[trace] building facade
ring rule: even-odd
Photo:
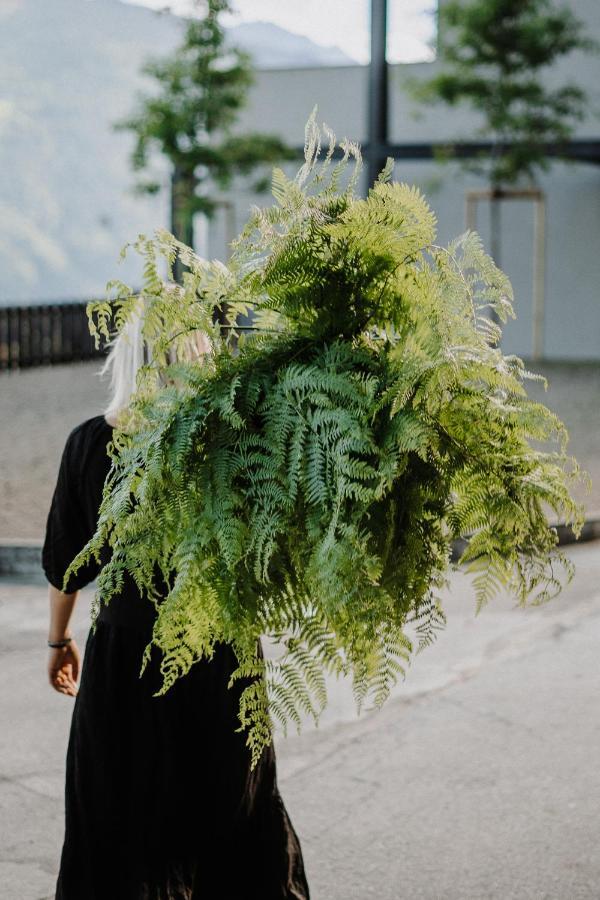
[[[544,359],[573,361],[600,360],[600,159],[595,162],[557,162],[537,182],[546,199],[544,285],[538,346]],[[318,122],[325,121],[341,140],[344,136],[366,144],[368,115],[368,66],[259,71],[249,104],[238,124],[240,132],[256,128],[277,133],[295,147],[303,144],[304,124],[314,105],[318,104]],[[516,319],[506,325],[503,340],[503,351],[531,359],[533,346],[534,208],[531,201],[503,201],[501,216],[502,266],[514,284]],[[472,140],[479,122],[463,108],[451,109],[442,105],[423,110],[409,98],[405,85],[407,78],[429,76],[436,62],[389,66],[389,139],[391,144],[410,145]],[[467,191],[486,187],[481,179],[464,173],[455,163],[442,166],[433,160],[397,159],[393,178],[420,186],[439,217],[439,241],[445,243],[465,230],[465,199]],[[579,54],[572,55],[545,76],[552,82],[576,81],[589,95],[587,115],[576,129],[575,140],[600,146],[600,56]],[[209,227],[205,245],[212,256],[227,257],[227,241],[243,226],[252,203],[267,204],[271,198],[246,193],[241,182],[235,184],[225,199],[227,204]],[[600,42],[600,3],[596,0],[572,0],[571,7],[585,23],[588,35]],[[489,246],[489,211],[485,202],[478,204],[477,229]],[[291,175],[298,166],[294,164],[285,167]],[[360,189],[367,192],[365,176]]]

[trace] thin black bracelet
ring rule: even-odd
[[[49,648],[62,648],[68,645],[72,641],[72,637],[68,637],[58,641],[48,641],[47,643]]]

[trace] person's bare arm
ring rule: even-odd
[[[51,686],[57,691],[66,695],[75,696],[77,692],[77,683],[80,667],[80,654],[76,642],[72,639],[66,646],[58,648],[50,648],[48,664],[48,675]],[[69,625],[74,606],[78,596],[78,592],[67,594],[60,591],[53,586],[49,585],[50,620],[48,640],[52,642],[60,641],[66,638],[73,638]]]

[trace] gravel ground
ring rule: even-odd
[[[4,373],[0,373],[0,421],[2,425],[0,436],[0,539],[42,539],[61,454],[67,436],[71,429],[84,420],[101,412],[107,396],[107,390],[97,374],[101,365],[96,361]]]
[[[0,374],[0,540],[41,539],[63,445],[70,430],[81,421],[102,411],[107,397],[107,389],[97,375],[100,363],[95,362],[56,366]],[[571,435],[570,451],[591,475],[593,484],[591,493],[587,494],[582,489],[576,492],[589,511],[600,511],[600,363],[588,364],[549,364],[533,367],[548,378],[550,385],[547,395],[540,384],[530,383],[530,394],[546,403],[564,420]]]

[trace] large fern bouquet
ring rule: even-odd
[[[580,528],[581,511],[569,494],[569,480],[577,475],[577,465],[565,455],[565,427],[546,407],[528,399],[523,382],[529,376],[519,358],[502,355],[491,309],[502,322],[512,313],[510,282],[483,251],[478,235],[469,232],[446,247],[436,245],[436,218],[417,189],[391,181],[391,160],[364,200],[354,194],[361,163],[359,147],[345,140],[342,160],[334,161],[335,138],[325,126],[329,150],[321,157],[321,134],[313,114],[306,126],[305,162],[294,179],[273,171],[274,206],[253,210],[227,265],[202,260],[164,231],[135,245],[145,259],[144,332],[151,361],[142,372],[136,398],[115,440],[113,469],[106,484],[97,533],[73,567],[110,544],[112,556],[98,578],[98,600],[109,603],[127,571],[158,608],[152,641],[162,652],[163,691],[222,640],[233,644],[240,664],[234,679],[248,678],[239,713],[255,762],[271,737],[271,718],[299,724],[306,712],[316,718],[326,702],[325,675],[332,672],[351,675],[356,701],[382,704],[410,656],[412,639],[425,645],[444,618],[437,592],[445,584],[454,538],[469,535],[462,561],[473,575],[479,605],[504,587],[521,603],[547,600],[572,573],[547,517],[553,512]],[[126,285],[113,281],[109,301],[91,305],[93,328],[108,337],[113,317],[120,330],[141,303]],[[210,336],[211,352],[183,364],[181,349],[198,330]],[[282,654],[268,662],[257,656],[257,638],[265,633],[281,643]],[[178,252],[188,268],[183,287],[170,284],[169,271]],[[236,323],[251,313],[255,330],[243,330]],[[220,326],[213,325],[215,307],[222,311]],[[168,594],[155,589],[160,579],[168,585]]]

